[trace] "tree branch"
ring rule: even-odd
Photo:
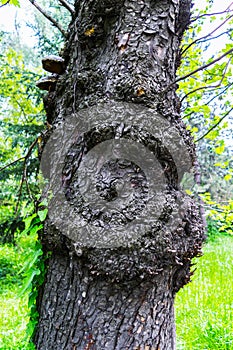
[[[62,34],[65,38],[67,37],[67,33],[66,32],[58,22],[53,19],[55,18],[53,18],[44,10],[34,1],[36,0],[29,0],[30,3],[35,7],[36,7],[39,12],[41,12],[41,14],[51,22]]]
[[[31,191],[30,191],[27,179],[27,161],[31,154],[34,148],[38,141],[38,137],[37,137],[30,146],[25,156],[20,159],[24,159],[23,166],[23,171],[20,183],[19,191],[18,195],[18,199],[16,205],[15,211],[15,215],[17,214],[19,207],[20,200],[22,195],[22,191],[24,182],[26,183],[27,189],[29,193],[30,199],[31,197]],[[16,161],[12,163],[15,163],[19,160]],[[9,164],[8,165],[9,167]]]
[[[211,32],[200,38],[198,38],[188,45],[185,49],[181,51],[181,55],[185,55],[183,54],[192,46],[196,43],[202,41],[204,40],[202,39],[205,39],[209,37],[213,34],[220,28],[230,19],[233,17],[233,15],[232,15],[226,19],[217,27]]]
[[[233,85],[233,83],[229,83],[221,92],[213,97],[208,101],[207,100],[206,105],[208,105],[216,98],[223,94],[227,89]]]
[[[229,210],[231,211],[227,211],[223,209],[217,208],[219,207],[208,205],[209,204],[203,206],[205,207],[205,208],[217,211],[218,212],[222,212],[226,212],[227,215],[233,213],[233,211]]]
[[[13,165],[22,160],[24,160],[25,157],[21,157],[19,158],[14,161],[10,163],[9,163],[1,168],[0,167],[0,172],[9,167]]]
[[[59,1],[62,5],[63,6],[70,12],[72,16],[76,13],[74,12],[73,8],[65,1],[67,0],[59,0]]]
[[[25,156],[19,158],[14,161],[13,161],[10,163],[9,163],[1,168],[0,167],[0,172],[9,167],[13,165],[22,160],[24,160],[24,164],[25,163],[31,154],[31,153],[33,149],[37,143],[38,139],[38,137],[37,137],[30,146]]]
[[[230,29],[217,35],[213,37],[207,38],[203,40],[202,40],[198,43],[203,43],[208,41],[216,39],[222,36],[223,35],[230,34],[233,30],[233,29]]]
[[[10,0],[8,0],[8,1],[0,6],[0,8],[4,7],[5,5],[9,4]]]
[[[204,65],[185,75],[177,79],[166,87],[161,93],[164,93],[169,90],[169,88],[178,82],[187,78],[194,74],[207,68],[220,60],[229,54],[233,52],[233,48],[232,48],[225,53],[219,57],[212,61],[207,64]]]
[[[24,181],[25,168],[24,167],[22,176],[21,178],[20,185],[19,189],[17,202],[16,204],[15,211],[14,215],[17,215],[19,207],[20,200],[22,195],[22,192]]]
[[[227,72],[227,69],[231,61],[231,58],[230,58],[227,63],[224,69],[221,80],[219,82],[217,85],[205,86],[200,87],[193,90],[189,92],[184,96],[182,98],[180,101],[180,103],[182,103],[184,99],[188,97],[189,95],[201,90],[205,89],[209,89],[213,88],[214,89],[220,87],[224,79]]]
[[[220,118],[218,122],[209,129],[206,133],[202,135],[199,139],[195,140],[195,142],[198,142],[208,135],[208,134],[220,124],[224,118],[228,116],[233,109],[233,107],[221,118]]]
[[[197,20],[198,19],[202,18],[202,17],[219,15],[224,14],[228,12],[232,12],[233,10],[230,10],[230,8],[233,4],[233,1],[224,11],[212,13],[208,14],[208,13],[197,16],[192,19],[191,19],[190,23],[191,23]]]
[[[182,120],[188,117],[193,114],[194,114],[194,111],[191,111],[191,112],[185,115],[181,118]]]

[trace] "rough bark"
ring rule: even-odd
[[[188,207],[183,219],[184,224],[173,232],[166,232],[160,225],[140,239],[137,243],[131,246],[105,249],[84,247],[80,250],[75,243],[56,229],[48,219],[42,241],[45,251],[52,251],[45,282],[40,292],[37,304],[39,313],[39,322],[34,339],[37,349],[71,349],[106,349],[110,350],[129,349],[152,349],[169,350],[175,349],[175,325],[173,307],[175,293],[190,280],[191,259],[201,253],[201,244],[204,238],[203,227],[198,208],[190,198]],[[75,3],[75,16],[69,28],[69,36],[63,53],[68,69],[59,79],[56,90],[47,96],[45,105],[49,122],[55,125],[62,120],[68,123],[71,114],[96,104],[100,101],[121,101],[144,105],[161,114],[176,126],[186,145],[193,163],[195,160],[195,150],[192,141],[179,116],[179,103],[175,91],[177,86],[173,85],[166,89],[176,78],[176,70],[180,62],[179,46],[182,35],[189,20],[191,1],[165,0],[114,1],[110,0],[80,0]],[[172,166],[168,172],[170,197],[172,201],[180,190],[174,179]],[[169,162],[162,150],[161,157],[166,166]],[[166,219],[162,215],[161,222]]]
[[[40,331],[37,336],[37,349],[146,349],[173,349],[175,340],[174,329],[173,296],[172,285],[172,272],[169,268],[165,270],[158,276],[148,281],[130,280],[119,283],[91,275],[85,265],[67,255],[54,255],[49,264],[49,270],[43,295],[43,306],[40,317]]]

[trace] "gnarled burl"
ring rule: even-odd
[[[61,172],[61,185],[66,203],[72,214],[81,217],[83,222],[91,226],[89,239],[84,239],[77,233],[77,240],[62,218],[60,225],[49,215],[41,238],[44,250],[53,252],[47,262],[48,267],[45,281],[39,292],[37,303],[39,319],[34,339],[37,349],[44,350],[114,350],[175,349],[174,297],[176,292],[190,280],[191,259],[200,254],[204,233],[202,221],[197,204],[182,191],[180,186],[179,169],[173,154],[178,154],[181,160],[185,148],[193,165],[196,161],[194,144],[179,116],[179,102],[175,92],[176,69],[180,62],[180,40],[189,21],[191,0],[117,0],[80,0],[75,2],[75,15],[69,26],[69,33],[63,56],[67,69],[59,76],[54,93],[50,91],[44,101],[48,119],[54,131],[59,130],[59,125],[73,126],[72,143],[68,146]],[[134,143],[148,149],[155,159],[164,179],[162,197],[150,197],[151,184],[143,167],[144,155],[140,150],[135,152],[138,158],[120,157],[104,157],[109,150],[112,140],[116,143],[123,140],[126,152]],[[147,211],[149,200],[151,207],[158,208],[150,218],[150,226],[134,232],[134,221]],[[156,136],[153,128],[160,115],[178,135],[174,140],[174,148],[165,146],[169,133],[163,124],[160,131],[157,123]],[[80,188],[82,182],[89,181],[99,201],[90,203],[86,194]],[[112,246],[111,239],[100,245],[101,235],[93,240],[100,227],[104,230],[108,227],[115,240]],[[179,197],[186,203],[180,211],[180,221],[173,225],[175,204],[179,203]],[[94,165],[82,170],[86,173],[81,182],[78,170],[87,157]],[[78,126],[88,113],[90,128],[84,134]],[[116,244],[121,229],[133,239]],[[52,164],[59,159],[60,150],[60,145],[50,154]],[[96,146],[100,150],[98,162],[102,162],[99,168],[91,153]],[[97,119],[104,117],[101,125],[96,125]],[[123,105],[122,120],[117,120]],[[99,203],[109,209],[105,213]],[[92,175],[92,168],[94,174],[90,182],[87,178]],[[77,128],[73,123],[77,116]],[[154,174],[149,162],[148,169]],[[155,186],[160,179],[154,178]],[[134,106],[137,113],[133,118]],[[130,222],[130,232],[126,229]],[[97,114],[88,112],[94,109]],[[118,209],[114,211],[115,203]]]

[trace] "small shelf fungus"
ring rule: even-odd
[[[89,37],[93,36],[95,32],[95,28],[93,27],[92,27],[88,29],[84,32],[84,35]]]
[[[57,74],[53,74],[49,76],[47,76],[42,78],[36,82],[36,85],[39,89],[44,90],[51,92],[55,90],[56,85],[58,77],[58,75]]]
[[[47,71],[52,73],[61,74],[65,72],[65,63],[64,59],[58,56],[52,55],[51,55],[42,59],[42,65],[43,69]]]

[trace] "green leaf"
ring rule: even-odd
[[[31,269],[37,260],[40,255],[41,257],[43,253],[42,250],[36,250],[32,256],[31,258],[30,256],[30,260],[26,260],[26,261],[23,266],[19,272],[19,274],[25,271],[27,271]]]
[[[25,227],[25,231],[29,229],[30,226],[32,221],[37,215],[35,212],[34,214],[24,219]]]
[[[32,236],[36,234],[37,232],[43,228],[43,224],[39,225],[40,226],[37,225],[35,226],[30,229],[30,231],[29,231]]]
[[[196,133],[200,130],[196,127],[193,127],[191,130],[192,133]]]
[[[27,291],[31,290],[32,282],[35,276],[40,274],[41,273],[39,269],[33,269],[35,270],[31,271],[30,275],[28,275],[28,276],[21,291],[20,292],[20,296],[21,296]]]
[[[47,215],[48,211],[48,209],[46,209],[38,211],[38,215],[40,219],[40,220],[42,223],[45,219]]]
[[[10,3],[15,6],[17,7],[21,7],[20,6],[19,0],[11,0],[11,2]]]
[[[232,177],[232,175],[230,174],[228,174],[224,176],[224,180],[227,181],[229,181]]]
[[[225,149],[225,145],[223,145],[225,144],[221,145],[215,148],[215,153],[220,155],[221,154],[223,153]]]
[[[42,206],[48,206],[48,201],[49,200],[45,199],[39,203],[39,207]]]
[[[191,190],[187,189],[184,191],[189,195],[191,196],[193,194]]]

